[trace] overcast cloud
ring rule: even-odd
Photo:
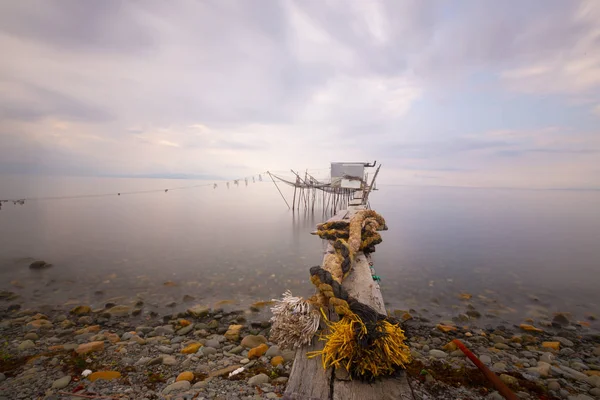
[[[238,178],[263,171],[328,167],[328,161],[376,159],[384,165],[381,181],[400,184],[480,186],[600,188],[600,1],[585,1],[333,1],[133,1],[26,0],[0,2],[0,172],[105,175],[182,174]]]

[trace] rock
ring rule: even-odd
[[[433,349],[429,351],[429,355],[435,358],[445,358],[449,355],[448,354],[441,350]]]
[[[551,390],[557,391],[560,390],[561,386],[560,385],[557,381],[550,381],[548,384],[548,389]]]
[[[600,398],[600,388],[593,388],[589,390],[589,394],[590,394],[596,397],[596,398]]]
[[[53,265],[41,260],[39,260],[31,263],[29,266],[30,269],[38,270],[45,269],[52,267]]]
[[[542,347],[544,348],[548,348],[552,349],[556,351],[559,351],[560,347],[560,342],[556,341],[549,342],[549,341],[547,342],[542,342]]]
[[[574,379],[586,381],[588,377],[584,374],[569,367],[562,365],[558,367],[568,376]]]
[[[240,363],[244,365],[249,363],[251,361],[247,358],[244,358],[240,360]]]
[[[188,345],[183,349],[181,351],[182,354],[195,354],[203,345],[200,343],[196,342]]]
[[[240,332],[243,327],[243,325],[230,325],[227,331],[224,335],[228,340],[233,341],[238,341],[240,336]]]
[[[507,367],[505,363],[503,362],[496,362],[498,363],[494,363],[492,367],[492,370],[497,373],[502,373],[507,371]]]
[[[518,326],[520,327],[519,328],[526,331],[535,332],[541,333],[543,330],[532,325],[526,324],[522,324]]]
[[[182,380],[171,384],[167,386],[163,389],[162,394],[166,395],[175,392],[186,391],[190,389],[191,388],[191,384],[190,382],[186,380]]]
[[[211,347],[206,347],[206,346],[202,348],[202,353],[206,356],[217,353],[217,351],[215,348]]]
[[[594,355],[596,356],[600,356],[600,346],[599,346],[595,348],[593,352]]]
[[[3,374],[5,373],[0,373],[0,382],[3,382],[6,378],[7,377]]]
[[[186,335],[191,332],[194,328],[194,326],[193,325],[189,325],[181,328],[177,331],[177,335],[181,335],[182,336]]]
[[[194,376],[193,372],[189,371],[184,371],[177,376],[176,381],[176,382],[183,381],[189,381],[189,382],[193,381],[194,377]]]
[[[45,319],[38,319],[32,321],[28,323],[27,324],[26,326],[31,329],[49,329],[53,327],[53,323]]]
[[[474,318],[479,318],[481,317],[481,313],[475,310],[468,310],[466,313],[469,317]]]
[[[219,327],[219,323],[218,321],[213,319],[207,325],[207,329],[217,329]]]
[[[266,398],[269,399],[275,399],[279,398],[279,395],[273,392],[270,392],[266,393]]]
[[[510,386],[519,386],[518,379],[512,376],[505,374],[501,374],[499,377],[504,383]]]
[[[36,333],[32,332],[28,333],[24,336],[24,339],[29,340],[38,340],[39,338],[39,337]]]
[[[494,348],[501,350],[506,350],[511,349],[509,348],[511,347],[504,343],[496,343],[494,346]]]
[[[557,314],[556,314],[552,320],[552,325],[562,326],[566,326],[570,324],[570,322],[566,315],[561,313]]]
[[[166,355],[162,357],[162,364],[172,366],[177,364],[177,361],[175,357]]]
[[[153,358],[146,362],[146,363],[148,366],[162,364],[163,360],[163,356],[161,356]],[[138,363],[140,363],[139,361]]]
[[[121,377],[121,373],[117,371],[98,371],[93,373],[88,376],[88,379],[93,382],[97,380],[110,380],[117,379]]]
[[[162,345],[160,346],[158,346],[157,349],[159,351],[162,353],[168,354],[172,354],[174,351],[174,349],[170,347]]]
[[[254,335],[248,335],[243,338],[240,345],[246,348],[253,348],[257,347],[262,344],[266,344],[267,341],[265,337],[261,335],[256,336]]]
[[[482,363],[486,365],[491,365],[492,361],[490,356],[488,355],[484,354],[479,357],[479,358]]]
[[[271,364],[273,367],[277,367],[278,365],[283,364],[284,361],[282,356],[276,356],[271,359]]]
[[[110,314],[111,317],[123,317],[128,316],[132,309],[132,307],[120,305],[118,305],[106,310],[106,313]]]
[[[573,347],[574,345],[575,344],[571,341],[563,337],[557,336],[552,337],[552,340],[558,342],[562,345],[566,347]]]
[[[35,348],[35,345],[33,341],[31,340],[25,340],[19,344],[18,349],[18,350],[23,351],[29,350],[30,349]]]
[[[70,310],[70,313],[78,316],[82,316],[91,313],[91,307],[90,307],[86,305],[80,305]]]
[[[78,354],[86,354],[91,352],[102,351],[104,348],[104,342],[102,341],[95,341],[93,342],[87,343],[79,345],[75,350]]]
[[[562,348],[559,352],[560,355],[566,357],[568,357],[574,354],[576,352],[572,349],[567,347],[566,348]]]
[[[435,327],[439,330],[445,333],[451,332],[452,331],[456,331],[457,329],[456,327],[449,325],[441,324],[439,324]]]
[[[210,308],[202,305],[195,305],[187,310],[187,313],[197,318],[200,318],[205,316],[209,314]]]
[[[130,339],[130,341],[136,342],[138,344],[142,345],[146,344],[146,340],[137,335],[133,335]]]
[[[539,361],[536,367],[531,367],[527,368],[527,371],[531,373],[538,374],[539,376],[546,377],[550,375],[551,368],[551,364],[541,361]]]
[[[554,361],[555,357],[552,353],[546,352],[545,353],[544,352],[540,358],[540,361],[550,364]]]
[[[286,362],[293,361],[295,358],[296,351],[294,350],[284,350],[281,354]]]
[[[79,325],[89,325],[93,323],[93,321],[91,317],[89,316],[82,316],[77,321]],[[68,321],[63,321],[66,322]]]
[[[248,353],[248,357],[249,359],[258,358],[265,354],[268,349],[267,345],[263,343],[258,346],[251,349]]]
[[[254,386],[266,383],[270,382],[269,381],[269,379],[267,375],[263,373],[254,376],[249,379],[248,382],[249,385]]]
[[[237,346],[228,351],[233,354],[238,354],[240,353],[245,349],[241,346]],[[273,347],[275,347],[274,345]]]
[[[283,376],[281,377],[276,378],[271,381],[272,384],[286,384],[290,378]]]
[[[265,356],[269,357],[273,357],[282,355],[280,349],[277,345],[272,345],[265,354]]]
[[[71,381],[71,377],[72,376],[68,375],[56,380],[52,383],[52,388],[55,389],[63,389],[68,386]]]
[[[221,345],[218,340],[212,339],[205,341],[205,346],[215,348],[213,349],[217,349],[221,348]]]
[[[569,396],[569,400],[594,400],[593,398],[584,394],[579,394],[576,396]]]

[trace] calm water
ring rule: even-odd
[[[19,293],[24,304],[63,304],[70,301],[101,306],[110,298],[125,297],[121,302],[143,296],[148,308],[164,311],[169,303],[175,302],[174,310],[185,308],[184,295],[196,297],[195,303],[209,304],[231,298],[243,308],[252,302],[277,297],[287,288],[300,295],[312,294],[307,268],[320,263],[324,244],[309,232],[323,219],[322,213],[292,215],[271,183],[243,184],[226,189],[224,185],[158,193],[65,200],[28,201],[24,206],[5,204],[0,211],[0,289]],[[371,196],[371,205],[386,218],[390,230],[383,233],[384,241],[374,254],[375,269],[382,278],[383,295],[390,309],[414,309],[434,319],[447,319],[465,311],[467,302],[457,298],[462,291],[473,295],[471,302],[478,311],[499,323],[517,323],[528,317],[570,311],[576,321],[600,312],[600,192],[488,190],[383,186]],[[192,181],[96,178],[37,178],[0,176],[0,198],[107,193],[193,185]],[[30,271],[28,266],[32,259],[42,259],[55,265],[46,271]],[[164,286],[165,281],[173,281],[177,286]]]

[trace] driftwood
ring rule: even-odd
[[[311,351],[323,349],[323,342],[315,337],[311,345],[297,350],[295,359],[283,399],[294,400],[313,400],[317,399],[336,400],[356,400],[373,399],[391,400],[414,399],[404,371],[395,377],[383,378],[373,383],[366,383],[349,379],[348,374],[345,370],[323,369],[320,357],[309,359],[306,354]],[[379,284],[372,279],[370,268],[370,258],[360,251],[356,257],[351,273],[343,282],[343,286],[351,296],[385,314],[385,307]],[[356,205],[340,212],[327,222],[349,218],[357,211],[366,208],[361,205]],[[333,252],[331,242],[325,252]],[[330,313],[329,318],[335,318],[335,314]]]

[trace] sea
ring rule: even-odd
[[[247,310],[252,304],[280,297],[287,289],[300,296],[310,296],[315,291],[309,279],[309,267],[320,264],[326,243],[311,233],[317,224],[332,216],[318,202],[313,210],[291,211],[272,181],[266,179],[226,184],[195,180],[0,175],[0,199],[26,199],[24,204],[3,203],[0,212],[0,291],[12,292],[19,298],[0,301],[2,309],[15,302],[23,307],[89,305],[101,309],[106,303],[127,304],[142,300],[146,310],[170,314],[197,304],[227,304]],[[600,191],[488,189],[381,185],[370,195],[370,206],[385,218],[389,229],[382,232],[383,240],[372,256],[388,311],[401,315],[405,311],[432,321],[450,321],[471,312],[470,324],[483,326],[527,323],[545,324],[557,313],[564,313],[572,320],[597,330],[600,316]],[[29,265],[39,259],[53,265],[45,270],[30,270]],[[293,189],[280,185],[284,197],[291,202]]]

